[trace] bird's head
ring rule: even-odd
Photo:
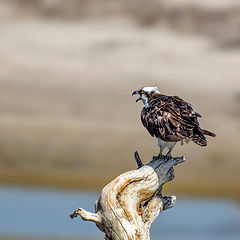
[[[144,87],[139,90],[133,92],[132,95],[132,96],[136,94],[140,95],[139,96],[139,98],[135,101],[138,102],[140,100],[142,100],[143,104],[147,107],[148,105],[149,99],[153,97],[155,95],[160,94],[160,92],[158,90],[157,86],[152,86],[154,87]]]

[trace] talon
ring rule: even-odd
[[[160,154],[159,153],[158,158],[164,158],[166,157],[162,154]]]
[[[167,154],[167,156],[166,154],[164,158],[168,160],[172,158],[171,154]]]

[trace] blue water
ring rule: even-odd
[[[20,188],[0,187],[0,235],[18,236],[27,237],[43,237],[66,238],[74,238],[103,239],[103,235],[92,222],[84,222],[80,218],[70,219],[69,214],[79,207],[83,208],[90,211],[94,211],[94,203],[100,194],[85,192],[75,193],[45,190],[35,190]],[[171,209],[162,212],[152,226],[151,231],[151,239],[156,240],[226,240],[240,240],[240,209],[237,204],[229,200],[189,199],[178,197],[176,205]]]

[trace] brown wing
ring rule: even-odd
[[[144,126],[153,137],[161,138],[165,141],[178,141],[182,140],[186,138],[191,138],[197,130],[201,130],[198,122],[197,117],[201,117],[199,113],[194,112],[191,105],[175,95],[174,97],[170,96],[161,95],[149,102],[149,107],[147,108],[144,107],[141,114],[141,120]]]

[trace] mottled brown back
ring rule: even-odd
[[[190,104],[180,98],[176,96],[168,96],[160,94],[148,94],[149,102],[148,101],[149,107],[143,107],[141,114],[141,119],[142,123],[147,129],[151,136],[159,138],[167,142],[175,142],[189,138],[197,144],[201,146],[206,146],[207,144],[206,138],[204,134],[212,136],[215,136],[215,134],[205,130],[201,129],[197,118],[202,116],[199,113],[195,112]]]

